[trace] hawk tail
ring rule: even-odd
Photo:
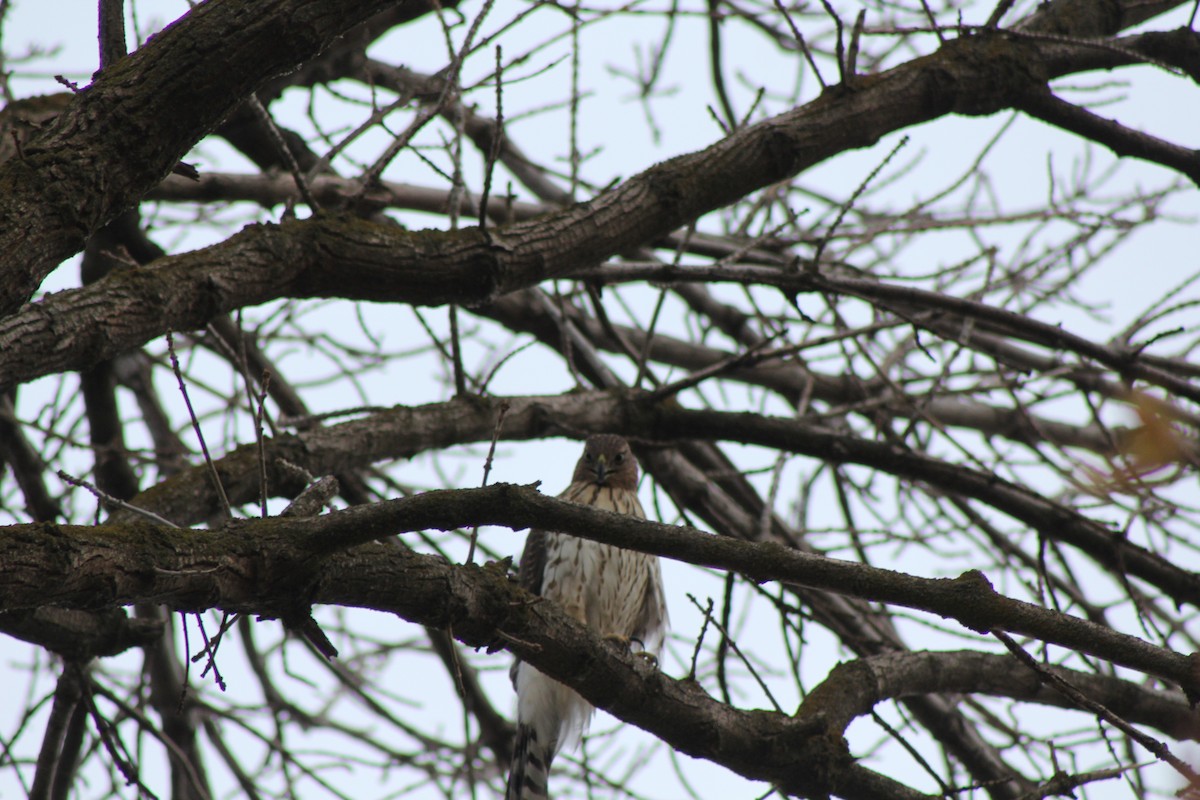
[[[520,723],[514,749],[505,798],[505,800],[550,800],[548,792],[548,773],[554,753],[552,747],[539,742],[537,733],[533,726]]]

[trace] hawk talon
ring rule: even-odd
[[[612,642],[620,646],[627,647],[635,657],[640,659],[652,668],[657,669],[659,662],[657,656],[645,649],[644,643],[638,637],[629,637],[614,633],[609,633],[601,637],[607,642]],[[635,650],[632,646],[635,642],[639,648]]]
[[[642,650],[634,653],[634,656],[641,659],[650,667],[657,670],[659,666],[659,658],[649,651]]]

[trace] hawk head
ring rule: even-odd
[[[612,434],[598,434],[588,438],[585,444],[584,452],[576,466],[572,483],[587,483],[619,489],[636,490],[638,477],[637,463],[625,438]]]

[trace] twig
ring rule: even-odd
[[[491,440],[487,456],[485,460],[482,487],[487,486],[494,458],[495,451],[505,417],[510,408],[508,401],[502,401],[499,406]],[[479,526],[475,524],[472,528],[466,564],[472,564],[477,544]]]
[[[450,304],[448,313],[451,339],[451,354],[455,388],[455,396],[461,398],[467,394],[465,373],[463,363],[459,326],[458,304]]]
[[[157,740],[162,746],[168,750],[183,767],[189,782],[199,797],[206,800],[210,797],[205,782],[197,771],[195,764],[184,749],[163,731],[156,727],[153,721],[140,709],[127,703],[112,692],[91,679],[88,686],[91,691],[112,703],[123,713],[134,719],[142,729]],[[95,708],[94,702],[91,707]]]
[[[142,516],[156,523],[175,528],[180,527],[163,517],[151,511],[141,508],[111,495],[101,490],[87,481],[73,476],[60,469],[56,473],[59,478],[69,484],[85,489],[91,493],[107,506],[111,508],[120,508]]]
[[[836,29],[836,55],[839,72],[840,81],[844,86],[846,82],[844,31],[844,26],[840,18],[828,0],[821,0],[822,6],[835,23]]]
[[[470,51],[479,28],[493,6],[494,0],[486,0],[472,24],[460,48],[440,77],[442,81],[442,88],[436,100],[433,104],[422,109],[403,132],[392,141],[381,156],[363,173],[359,191],[352,200],[352,204],[359,202],[368,190],[373,186],[387,166],[425,124],[440,113],[452,96],[464,61]]]
[[[759,685],[765,695],[778,713],[784,713],[783,709],[775,699],[769,688],[754,667],[738,647],[724,626],[711,617],[711,613],[705,611],[692,593],[686,593],[688,598],[712,623],[728,642],[729,646],[747,668],[751,675]]]
[[[583,282],[587,294],[592,303],[596,318],[604,331],[613,341],[616,349],[622,352],[635,364],[639,363],[640,357],[637,351],[622,333],[612,323],[602,302],[601,291],[597,284],[590,282]],[[644,374],[639,373],[639,377],[645,377],[653,384],[657,386],[660,380],[647,367]]]
[[[232,508],[213,460],[210,454],[186,386],[175,349],[172,331],[166,331],[169,358],[196,435],[217,494],[220,500],[226,518],[232,519]]]
[[[1016,642],[1002,630],[993,629],[989,632],[1002,642],[1016,658],[1036,673],[1040,680],[1077,704],[1124,733],[1152,754],[1173,768],[1188,781],[1189,786],[1200,786],[1200,774],[1185,762],[1173,755],[1164,743],[1142,732],[1098,702],[1090,698],[1064,678],[1039,663]]]
[[[1000,0],[991,14],[985,24],[985,28],[996,28],[1005,14],[1009,11],[1014,4],[1016,0]]]
[[[720,0],[709,0],[708,5],[709,36],[710,42],[710,65],[713,83],[725,117],[727,134],[737,129],[738,123],[737,115],[734,111],[726,89],[722,69],[721,16],[719,12]]]
[[[704,617],[701,629],[697,636],[692,655],[689,673],[684,680],[696,682],[698,660],[699,654],[708,628],[712,618],[712,612],[714,607],[714,603],[711,597],[708,600],[707,607],[704,611]]]
[[[494,168],[500,154],[504,131],[502,80],[502,48],[498,44],[495,50],[496,68],[495,78],[496,84],[496,105],[497,109],[495,127],[486,155],[484,181],[478,212],[479,226],[486,234],[487,228],[487,216],[488,202],[491,190]]]
[[[263,371],[259,394],[255,397],[256,403],[254,409],[256,443],[258,455],[260,494],[260,513],[264,518],[268,516],[268,478],[265,435],[263,433],[263,421],[265,414],[265,403],[268,393],[271,376],[270,371]]]
[[[774,0],[775,6],[783,16],[789,27],[813,73],[817,80],[823,91],[827,86],[816,64],[810,49],[805,39],[792,18],[783,5],[781,0]]]
[[[284,139],[278,127],[271,116],[256,95],[252,93],[246,102],[253,113],[266,128],[269,136],[283,162],[292,176],[298,190],[305,203],[314,212],[320,210],[320,206],[311,191],[294,155]]]
[[[579,18],[580,4],[577,0],[570,10],[572,19],[571,40],[571,88],[569,110],[569,196],[572,203],[576,200],[579,187],[579,169],[581,160],[578,144],[579,103],[581,98],[580,87],[580,35],[581,24]]]
[[[856,188],[850,197],[839,209],[838,215],[826,231],[815,250],[810,263],[810,268],[815,270],[825,249],[834,233],[840,225],[851,208],[878,174],[910,140],[906,134]]]
[[[859,11],[852,31],[850,44],[847,53],[846,80],[849,82],[856,77],[857,61],[859,51],[861,35],[863,30],[866,11],[864,9]]]
[[[767,354],[762,353],[769,345],[780,337],[781,333],[775,333],[740,353],[735,354],[689,374],[678,380],[653,390],[646,398],[652,401],[657,400],[677,394],[706,380],[739,367],[750,366],[771,358],[781,357],[782,353],[774,352]]]
[[[941,27],[937,23],[932,10],[928,4],[927,0],[921,0],[921,4],[925,14],[939,41],[939,44],[945,44],[945,39],[942,33]]]
[[[89,681],[84,681],[82,697],[96,727],[103,746],[128,784],[136,786],[141,794],[157,800],[157,796],[141,781],[135,764],[128,754],[123,744],[117,736],[111,723],[100,714],[93,693],[93,684]]]
[[[205,677],[211,668],[214,675],[214,681],[223,692],[227,689],[226,684],[217,666],[215,658],[217,650],[225,632],[232,624],[234,620],[227,612],[223,616],[217,633],[210,641],[203,623],[203,616],[196,612],[195,616],[198,629],[204,643],[204,647],[201,652],[192,657],[194,662],[207,655],[208,660],[200,677]]]

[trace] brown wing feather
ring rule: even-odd
[[[532,529],[527,536],[524,549],[521,556],[518,568],[518,576],[521,586],[533,594],[540,595],[542,590],[546,556],[546,532],[539,529]]]
[[[546,551],[546,532],[539,529],[531,529],[527,536],[525,544],[518,566],[518,581],[523,588],[535,595],[541,595],[545,569]],[[515,689],[517,682],[517,672],[520,660],[515,658],[510,668],[510,679]]]

